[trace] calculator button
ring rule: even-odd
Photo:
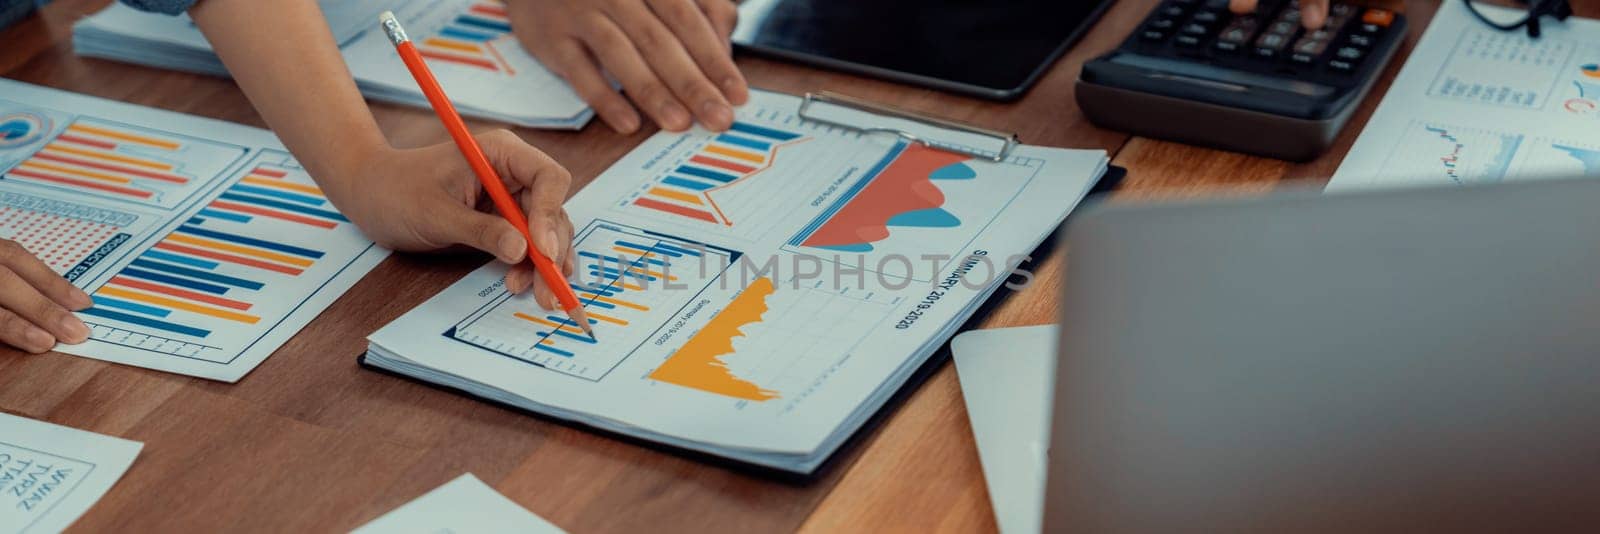
[[[1158,30],[1146,30],[1141,33],[1141,39],[1148,41],[1160,41],[1166,38],[1167,34]]]
[[[1248,41],[1251,36],[1250,28],[1238,25],[1234,25],[1224,29],[1219,36],[1219,40],[1243,44]]]
[[[1336,72],[1347,73],[1354,71],[1354,64],[1350,62],[1342,60],[1332,60],[1327,63],[1329,69]]]
[[[1175,27],[1176,23],[1175,19],[1165,18],[1159,18],[1151,21],[1148,25],[1148,29],[1161,30],[1169,30]]]
[[[1191,23],[1185,25],[1180,32],[1185,35],[1200,37],[1206,36],[1209,32],[1209,28],[1200,24]]]
[[[1187,47],[1197,47],[1200,43],[1200,38],[1192,35],[1178,35],[1173,41],[1180,46]]]
[[[1266,59],[1277,58],[1288,44],[1288,38],[1282,34],[1272,33],[1265,33],[1256,42],[1256,46],[1253,52],[1255,56]]]
[[[1191,20],[1194,22],[1206,24],[1212,24],[1217,22],[1221,19],[1219,13],[1212,11],[1200,11],[1195,13]]]
[[[1376,9],[1367,9],[1362,16],[1362,23],[1374,25],[1381,27],[1388,27],[1393,23],[1394,17],[1394,13],[1386,10]]]
[[[1335,52],[1335,57],[1344,60],[1352,62],[1357,62],[1366,55],[1361,48],[1347,46],[1339,49]]]
[[[1299,24],[1295,22],[1279,20],[1268,27],[1268,32],[1287,35],[1295,32],[1298,28]]]
[[[1326,30],[1316,30],[1307,33],[1298,40],[1293,47],[1295,52],[1315,55],[1319,55],[1325,50],[1332,39],[1332,33]]]
[[[1347,17],[1353,14],[1355,9],[1351,4],[1335,4],[1330,7],[1329,14],[1333,17]]]
[[[1159,10],[1160,14],[1166,17],[1177,18],[1184,16],[1186,13],[1185,9],[1181,6],[1177,5],[1167,5]]]
[[[1372,37],[1368,35],[1357,33],[1353,33],[1348,36],[1347,42],[1352,46],[1360,47],[1364,48],[1372,46],[1373,41]]]

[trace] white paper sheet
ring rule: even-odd
[[[1049,442],[1049,431],[1058,329],[1053,325],[977,330],[958,335],[951,341],[951,347],[998,527],[1005,534],[1037,533],[1042,527]]]
[[[0,146],[0,238],[16,241],[96,299],[95,306],[78,314],[92,329],[88,343],[56,347],[69,354],[230,382],[239,380],[388,255],[334,209],[269,131],[0,80],[0,128],[9,134]]]
[[[377,23],[378,12],[393,9],[460,112],[464,115],[538,128],[581,129],[594,114],[572,89],[527,53],[509,31],[509,20],[503,3],[483,0],[430,0],[402,3],[367,0],[322,0],[321,8],[360,89],[369,98],[426,108],[428,104]],[[224,76],[228,71],[189,18],[143,12],[116,3],[74,25],[73,47],[79,55]]]
[[[732,131],[659,134],[632,151],[568,202],[580,256],[574,283],[591,291],[583,293],[599,341],[588,340],[525,297],[509,297],[502,288],[503,268],[493,265],[480,269],[369,338],[380,359],[404,359],[407,375],[440,371],[474,394],[623,433],[787,469],[809,470],[883,401],[1072,209],[1106,168],[1104,152],[1021,146],[1004,162],[992,162],[799,120],[796,96],[756,91]],[[789,456],[788,460],[751,458],[745,453]]]
[[[92,507],[121,477],[138,455],[143,445],[139,443],[0,413],[0,534],[38,534],[59,532],[65,529]]]
[[[518,505],[471,474],[467,473],[355,530],[353,534],[467,534],[484,533],[561,534],[563,530]]]
[[[1557,177],[1600,177],[1600,21],[1572,18],[1561,24],[1546,18],[1541,39],[1530,39],[1524,31],[1502,32],[1489,28],[1473,17],[1461,0],[1446,0],[1326,190],[1339,191],[1386,187],[1455,186]],[[1517,14],[1494,6],[1479,5],[1488,15],[1511,19]]]

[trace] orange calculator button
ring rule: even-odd
[[[1362,20],[1364,23],[1387,27],[1394,21],[1394,13],[1390,11],[1377,9],[1368,9],[1363,15]]]

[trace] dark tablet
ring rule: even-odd
[[[739,6],[740,20],[733,41],[742,50],[847,71],[993,99],[1014,99],[1026,91],[1061,54],[1070,47],[1112,2],[1104,0],[746,0]]]

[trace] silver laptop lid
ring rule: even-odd
[[[1600,182],[1564,181],[1475,188],[1326,196],[1300,194],[1250,201],[1156,207],[1103,207],[1083,212],[1070,228],[1045,525],[1047,531],[1172,532],[1447,531],[1600,529]]]

